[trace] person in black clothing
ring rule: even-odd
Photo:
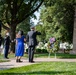
[[[41,35],[41,33],[37,31],[35,31],[35,27],[33,25],[30,29],[32,30],[28,32],[26,38],[27,43],[28,41],[28,50],[29,62],[32,62],[30,63],[34,62],[33,59],[34,55],[34,51],[37,44],[37,40],[36,37],[37,35]]]
[[[0,33],[0,48],[1,46],[2,42],[2,38]]]
[[[6,35],[4,39],[4,58],[8,59],[8,55],[10,43],[10,38],[9,33],[6,33]]]

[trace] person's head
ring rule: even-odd
[[[35,30],[35,26],[31,26],[30,28],[31,30]]]
[[[17,33],[16,36],[16,38],[21,38],[21,34]]]
[[[17,33],[20,34],[22,36],[23,35],[23,31],[21,30]]]
[[[23,31],[21,29],[21,35],[24,35]]]
[[[7,31],[6,36],[9,36],[9,33]]]

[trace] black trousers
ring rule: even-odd
[[[28,52],[29,62],[32,62],[34,57],[34,54],[35,46],[29,46],[28,48]]]
[[[5,45],[4,57],[5,58],[7,58],[8,57],[9,45]]]

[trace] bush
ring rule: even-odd
[[[47,50],[48,49],[42,49],[42,51],[41,49],[42,53],[48,53]]]
[[[28,53],[28,47],[26,50],[26,53]]]
[[[36,51],[36,53],[47,53],[47,50],[45,49],[41,49],[37,48]]]
[[[35,53],[47,53],[47,49],[43,49],[37,48],[35,49]],[[26,53],[28,53],[28,47],[26,50]]]
[[[37,48],[36,51],[36,53],[41,53],[41,49]]]

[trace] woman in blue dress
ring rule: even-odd
[[[15,51],[16,58],[16,62],[22,62],[21,59],[21,58],[24,54],[24,44],[25,38],[23,34],[23,30],[22,32],[18,32],[18,34],[16,36],[16,53]]]

